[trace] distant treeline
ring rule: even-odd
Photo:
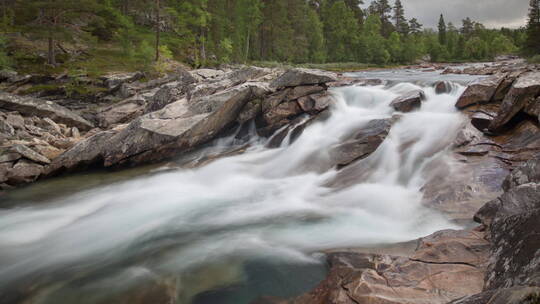
[[[363,0],[53,0],[1,0],[1,26],[4,32],[16,31],[48,44],[47,63],[56,65],[59,44],[74,41],[83,41],[97,45],[115,45],[122,48],[125,58],[135,58],[142,61],[151,61],[161,57],[172,57],[195,66],[234,62],[271,61],[297,63],[352,62],[371,63],[381,65],[410,63],[422,58],[434,61],[456,61],[489,60],[500,54],[523,52],[534,54],[540,51],[538,0],[531,0],[530,22],[526,29],[489,29],[467,17],[459,24],[446,23],[443,15],[432,17],[440,22],[437,30],[423,28],[416,18],[407,18],[400,0],[391,3],[387,0],[376,0],[366,9],[362,9]],[[5,50],[6,38],[0,41],[0,65],[7,65],[10,59]]]

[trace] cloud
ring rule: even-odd
[[[461,20],[467,17],[482,23],[487,27],[493,28],[506,27],[516,28],[526,24],[529,3],[525,0],[401,0],[404,7],[407,18],[415,17],[427,28],[435,28],[441,13],[444,15],[447,22],[451,22],[458,27],[461,25]],[[366,8],[372,0],[366,0]],[[392,4],[393,0],[389,0]]]

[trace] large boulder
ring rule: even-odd
[[[456,300],[449,303],[450,304],[537,304],[540,299],[540,287],[518,286],[516,287],[506,288],[495,290],[488,290],[481,293]]]
[[[47,117],[58,123],[62,123],[70,126],[74,126],[82,130],[88,130],[94,127],[91,123],[75,113],[51,101],[42,100],[29,97],[24,97],[0,92],[0,108],[1,108],[11,111],[15,111],[30,116]]]
[[[141,98],[136,97],[132,97],[121,102],[102,108],[96,115],[96,117],[100,127],[107,128],[113,125],[127,123],[143,114],[145,110],[146,104],[145,100]]]
[[[392,101],[390,105],[396,110],[402,112],[410,112],[420,108],[423,101],[426,99],[425,94],[422,90],[415,90],[403,95],[398,97]]]
[[[271,87],[279,89],[289,87],[295,87],[303,85],[315,85],[328,83],[337,81],[338,79],[336,74],[329,72],[321,71],[317,70],[305,69],[298,68],[296,69],[291,69],[286,72],[271,83]]]
[[[456,104],[456,108],[462,109],[471,105],[478,104],[487,103],[492,101],[496,91],[501,84],[504,79],[505,79],[505,75],[495,75],[485,78],[480,78],[470,83],[462,95],[461,95]]]
[[[325,304],[329,303],[338,304],[352,304],[356,303],[375,304],[441,304],[482,291],[483,279],[489,243],[483,239],[481,233],[469,231],[458,231],[446,230],[419,240],[418,247],[410,257],[350,252],[342,252],[330,253],[327,258],[329,265],[329,273],[326,279],[310,292],[294,299],[289,303],[302,304]]]
[[[378,120],[373,120],[339,144],[331,148],[330,155],[332,162],[339,167],[345,166],[357,160],[365,158],[375,151],[382,143],[389,133],[392,123],[392,119],[376,119]]]
[[[122,85],[120,84],[133,82],[140,79],[144,77],[144,74],[140,72],[134,72],[132,73],[128,73],[112,74],[104,76],[100,78],[103,82],[104,86],[108,88],[109,89],[114,89]]]
[[[540,93],[540,72],[529,72],[521,75],[514,83],[504,99],[497,115],[491,123],[489,127],[489,131],[498,131],[507,123],[519,112],[525,108],[529,103],[533,102]]]

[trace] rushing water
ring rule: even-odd
[[[16,302],[30,294],[35,295],[29,303],[115,303],[121,294],[162,285],[176,297],[178,303],[246,303],[261,295],[289,297],[307,291],[325,276],[320,251],[332,248],[373,245],[411,240],[438,230],[456,227],[440,214],[421,205],[422,170],[430,161],[447,157],[446,149],[462,126],[463,119],[453,106],[464,87],[454,83],[452,93],[437,95],[429,84],[434,78],[386,86],[340,88],[333,91],[337,101],[328,119],[311,124],[297,140],[275,149],[265,148],[265,140],[252,136],[250,148],[243,154],[219,159],[196,169],[178,169],[142,175],[104,185],[68,190],[43,199],[43,191],[56,192],[54,184],[45,184],[33,195],[18,196],[25,203],[0,210],[0,302]],[[339,184],[342,172],[330,167],[329,149],[347,135],[374,119],[388,118],[397,113],[388,105],[400,93],[422,88],[428,97],[419,111],[405,114],[395,123],[388,137],[376,152],[347,170],[364,170],[352,186],[332,187],[327,185]],[[39,184],[22,190],[31,194]],[[220,144],[231,144],[226,140]]]

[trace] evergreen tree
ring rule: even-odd
[[[441,14],[440,17],[438,25],[438,33],[439,43],[442,45],[446,45],[447,41],[447,27],[444,18],[443,14]]]
[[[527,38],[525,43],[525,47],[526,51],[530,54],[536,54],[540,53],[540,0],[530,0],[530,5],[528,17],[527,32]]]
[[[417,19],[415,18],[411,18],[409,22],[409,29],[410,33],[415,34],[419,34],[423,31],[422,30],[423,25],[419,23]]]
[[[331,61],[353,61],[354,59],[352,50],[354,50],[358,40],[357,34],[359,33],[359,28],[353,12],[349,9],[343,1],[336,1],[325,9],[323,18],[328,56]]]
[[[376,15],[380,18],[381,24],[381,32],[384,37],[389,37],[392,31],[394,31],[394,26],[390,20],[392,12],[392,8],[388,0],[373,0],[368,9],[368,10],[371,15]]]
[[[394,21],[394,25],[396,29],[396,31],[402,35],[407,35],[409,31],[409,27],[407,23],[407,19],[405,17],[404,9],[400,0],[396,0],[395,2],[394,9],[394,15],[393,17]]]
[[[474,31],[474,23],[468,16],[467,18],[462,20],[462,25],[461,32],[465,37],[465,39],[469,39],[472,35]]]

